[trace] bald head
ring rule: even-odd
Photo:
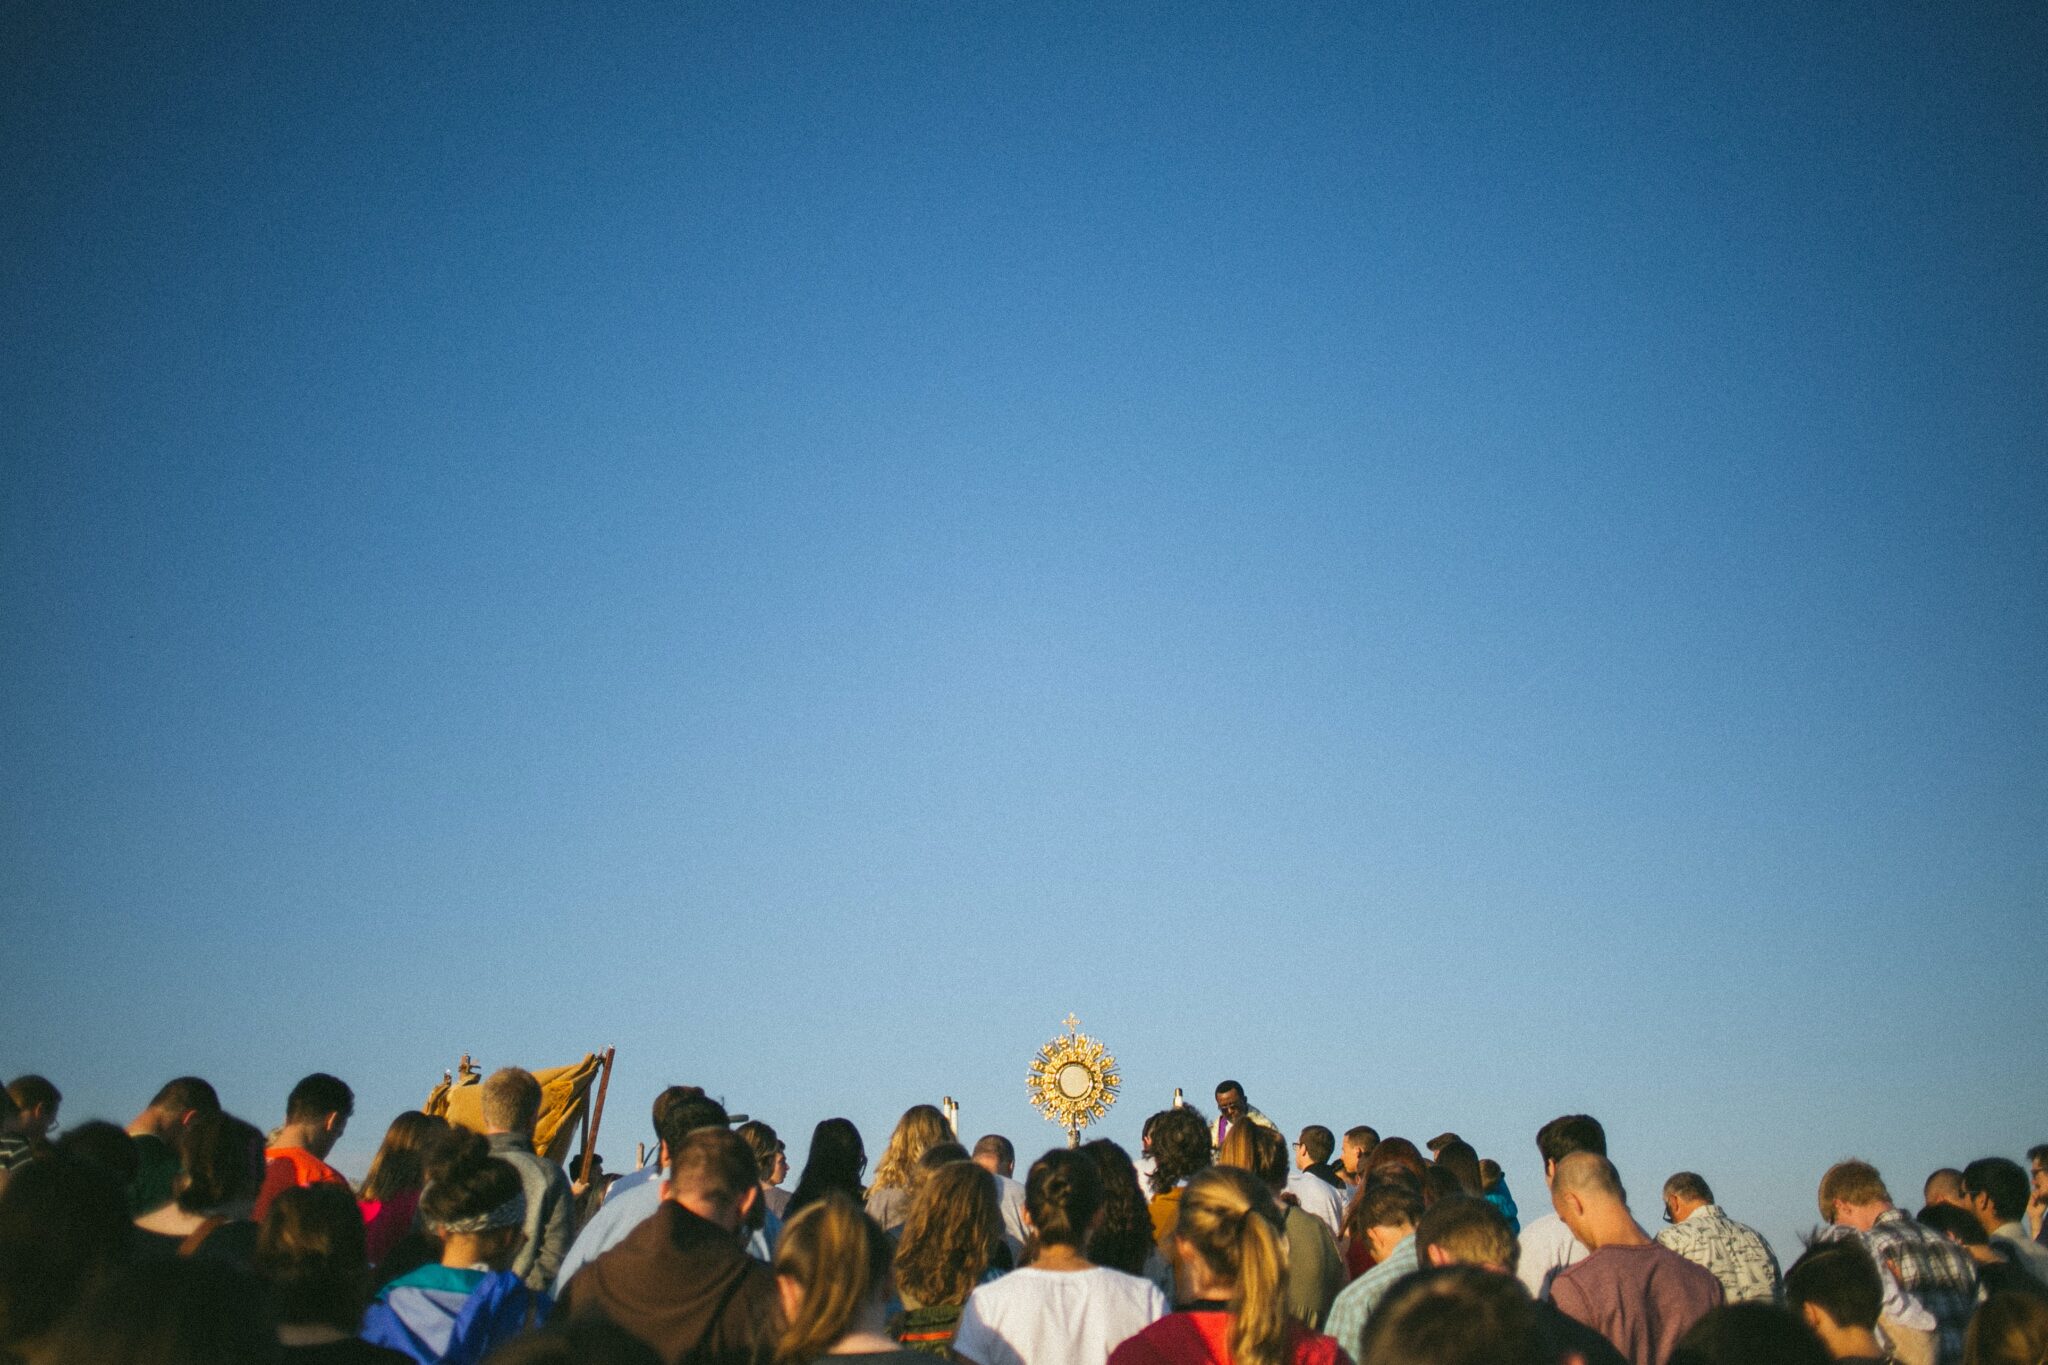
[[[1649,1240],[1635,1223],[1626,1203],[1626,1194],[1615,1167],[1603,1154],[1577,1151],[1557,1161],[1552,1180],[1552,1204],[1560,1218],[1580,1241],[1594,1251],[1605,1245],[1641,1245]]]

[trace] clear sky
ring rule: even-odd
[[[1106,1132],[1231,1075],[1281,1124],[1465,1133],[1541,1208],[1533,1131],[1558,1112],[1595,1112],[1646,1221],[1664,1175],[1690,1166],[1789,1254],[1829,1161],[1867,1155],[1912,1203],[1929,1168],[2048,1140],[2043,1089],[2048,855],[2048,12],[2037,6],[364,5],[12,5],[0,20],[0,432],[0,1071],[50,1074],[72,1119],[130,1116],[164,1078],[196,1070],[265,1127],[299,1074],[330,1069],[359,1092],[345,1168],[460,1055],[540,1066],[618,1045],[604,1151],[627,1159],[661,1084],[696,1081],[803,1145],[817,1119],[852,1116],[876,1154],[901,1109],[946,1094],[1029,1153],[1059,1135],[1024,1106],[1025,1065],[1070,1009],[1120,1056],[1127,1088]]]

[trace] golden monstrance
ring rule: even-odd
[[[1066,1031],[1041,1047],[1031,1065],[1027,1081],[1032,1102],[1048,1121],[1057,1123],[1067,1130],[1069,1147],[1078,1147],[1080,1128],[1103,1117],[1116,1100],[1121,1083],[1114,1056],[1108,1054],[1101,1043],[1080,1032],[1079,1020],[1070,1013],[1064,1021]]]

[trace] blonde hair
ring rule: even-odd
[[[1835,1222],[1837,1202],[1859,1205],[1879,1202],[1890,1203],[1891,1197],[1877,1169],[1865,1160],[1850,1158],[1834,1165],[1825,1172],[1819,1187],[1818,1198],[1819,1210],[1824,1221]]]
[[[1286,1307],[1287,1255],[1278,1206],[1266,1185],[1245,1169],[1215,1165],[1193,1175],[1182,1194],[1174,1236],[1205,1264],[1212,1275],[1235,1284],[1230,1302],[1229,1348],[1234,1365],[1281,1365],[1288,1326]]]
[[[900,1292],[924,1306],[963,1304],[988,1267],[992,1250],[1001,1237],[1003,1228],[994,1177],[972,1160],[950,1162],[927,1174],[900,1233],[896,1258],[896,1277]]]
[[[779,1343],[778,1358],[789,1361],[804,1360],[821,1354],[847,1333],[863,1303],[886,1291],[893,1253],[891,1244],[879,1224],[842,1192],[832,1191],[803,1209],[784,1228],[774,1257],[774,1273],[799,1285],[803,1296]]]
[[[938,1143],[956,1140],[941,1110],[927,1104],[919,1104],[906,1111],[892,1132],[876,1172],[874,1188],[913,1189],[916,1183],[918,1163],[927,1151]]]

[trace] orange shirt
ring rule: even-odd
[[[273,1147],[265,1150],[266,1172],[264,1182],[255,1204],[254,1217],[260,1222],[272,1200],[285,1189],[327,1183],[338,1184],[346,1187],[348,1183],[344,1176],[307,1149],[296,1147]]]

